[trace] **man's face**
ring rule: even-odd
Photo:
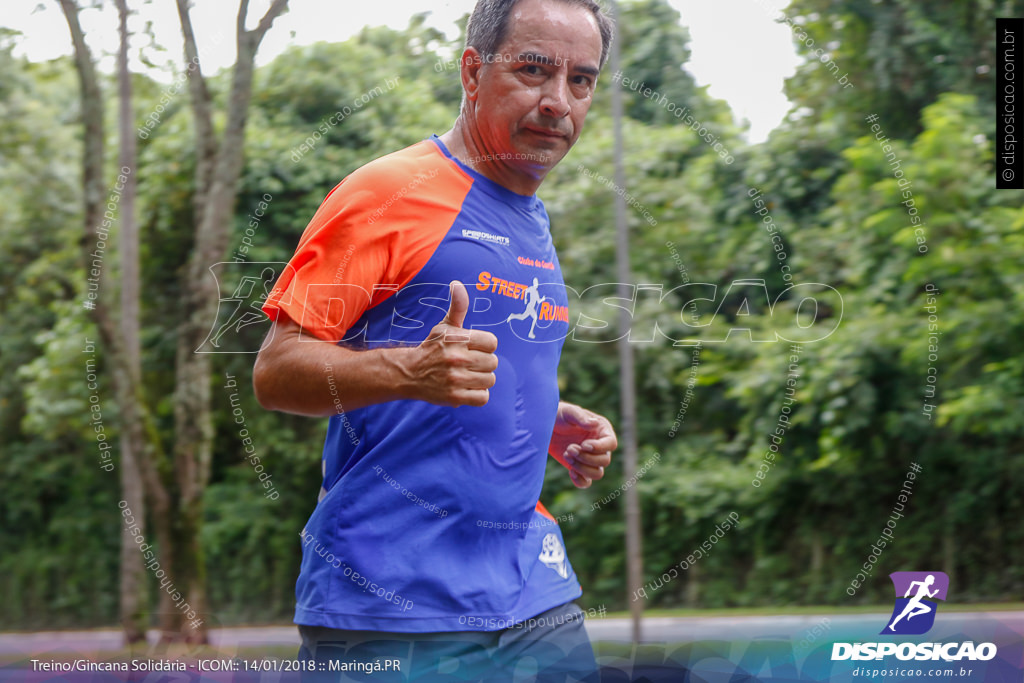
[[[466,92],[474,106],[478,147],[502,160],[504,164],[534,177],[541,178],[566,155],[578,138],[591,103],[600,63],[602,43],[596,20],[589,10],[554,0],[522,0],[511,12],[506,40],[492,57],[473,55],[484,61],[470,82],[476,92]]]

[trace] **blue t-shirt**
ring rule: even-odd
[[[449,309],[449,281],[463,281],[471,300],[464,327],[490,331],[498,337],[496,382],[484,407],[446,407],[415,400],[392,401],[349,411],[337,400],[338,414],[330,419],[323,454],[323,485],[316,508],[302,532],[303,558],[297,589],[296,623],[341,629],[415,632],[499,630],[581,596],[581,589],[565,552],[560,529],[539,501],[558,402],[557,366],[568,327],[568,301],[542,201],[511,192],[455,160],[436,136],[359,168],[331,191],[304,232],[297,250],[263,309],[275,320],[282,311],[320,339],[358,348],[420,344]],[[346,380],[328,366],[324,370],[329,389]]]

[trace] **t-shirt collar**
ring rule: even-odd
[[[514,207],[529,210],[535,207],[539,200],[536,195],[525,196],[508,189],[466,165],[453,155],[437,135],[432,135],[429,139],[435,143],[443,153],[461,169],[472,177],[481,190],[494,197]]]

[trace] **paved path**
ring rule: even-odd
[[[816,633],[825,633],[819,640],[883,640],[878,635],[889,615],[880,613],[849,615],[680,617],[656,617],[643,619],[642,641],[650,643],[681,643],[711,640],[737,641],[763,639],[788,639],[796,643],[814,637]],[[119,650],[122,644],[121,631],[114,629],[105,630],[15,633],[0,633],[0,656],[33,655],[44,653],[97,653]],[[993,631],[1024,633],[1024,612],[940,612],[935,627],[927,636],[932,640],[962,636],[978,641]],[[254,649],[270,646],[299,647],[299,638],[295,626],[282,625],[265,627],[237,627],[211,630],[212,648],[231,655],[239,648]],[[587,619],[587,629],[593,641],[630,642],[631,626],[628,618]],[[149,643],[157,643],[158,631],[149,632]]]

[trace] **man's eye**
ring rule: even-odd
[[[544,72],[539,65],[535,64],[527,64],[522,68],[522,72],[528,75],[540,75]]]

